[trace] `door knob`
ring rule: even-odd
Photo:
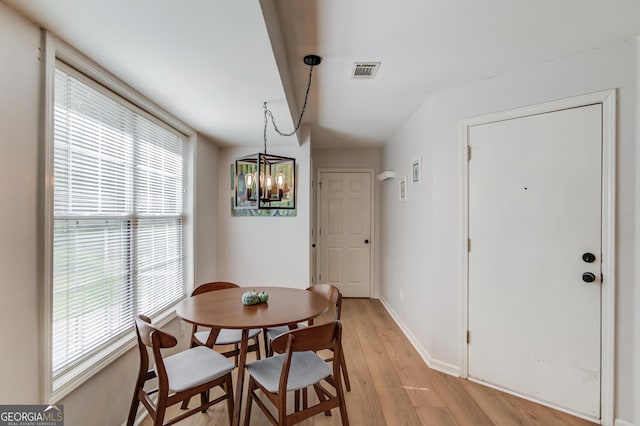
[[[587,283],[590,283],[595,281],[596,277],[593,273],[589,272],[585,272],[582,276],[583,281]]]
[[[591,263],[595,261],[596,258],[594,254],[589,252],[587,252],[582,255],[582,260],[587,263]]]
[[[366,238],[364,241],[365,244],[368,244],[369,242],[368,238],[367,240]]]

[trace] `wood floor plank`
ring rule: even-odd
[[[447,375],[429,368],[378,300],[362,299],[344,299],[342,313],[344,353],[351,381],[352,391],[345,393],[350,424],[356,426],[414,426],[518,425],[590,426],[590,422],[479,384]],[[211,407],[206,414],[198,413],[177,425],[215,426],[228,424],[225,405]],[[334,426],[341,425],[338,409],[334,409],[331,416],[319,415],[300,423],[301,426]],[[251,420],[251,426],[266,426],[271,424],[254,404]],[[178,405],[169,410],[170,417],[180,412]],[[329,320],[333,313],[327,313],[319,321]],[[141,425],[148,426],[152,424],[148,416]]]
[[[434,372],[433,376],[433,382],[436,392],[442,397],[449,412],[456,420],[460,425],[490,425],[494,424],[484,411],[471,396],[467,393],[462,384],[460,379],[438,372]]]
[[[456,426],[460,425],[451,415],[448,409],[441,407],[421,407],[416,410],[422,422],[421,425],[438,426]]]
[[[523,412],[517,409],[509,400],[510,395],[500,392],[486,392],[485,387],[479,384],[468,381],[463,381],[462,385],[469,394],[484,411],[494,424],[501,425],[528,425],[535,424],[535,418],[529,416],[527,412]]]
[[[387,352],[388,352],[396,373],[400,379],[402,386],[406,391],[416,408],[421,406],[436,407],[444,407],[445,403],[439,394],[434,391],[434,386],[430,379],[430,370],[424,368],[425,364],[423,360],[415,349],[402,333],[399,327],[394,323],[387,320],[383,315],[378,317],[382,318],[385,328],[380,330],[380,336]],[[376,310],[384,309],[380,303]]]
[[[379,321],[369,314],[352,318],[354,329],[362,350],[361,354],[367,354],[360,358],[365,361],[372,380],[373,387],[383,416],[372,419],[377,424],[419,424],[419,418],[410,400],[402,387],[402,383],[395,370],[394,360],[390,357],[385,345],[381,344]],[[361,299],[356,301],[362,303],[365,313],[371,305]]]
[[[374,384],[374,379],[371,373],[365,348],[362,343],[370,340],[370,336],[373,331],[369,324],[360,320],[364,317],[363,309],[355,305],[353,309],[342,313],[343,333],[343,349],[352,388],[351,392],[345,392],[350,423],[354,425],[373,425],[380,421],[384,416],[378,394],[372,391]],[[350,410],[350,406],[360,406],[359,410]]]

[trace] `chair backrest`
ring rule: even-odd
[[[338,295],[338,299],[336,304],[335,319],[339,321],[341,320],[342,299],[342,295],[340,292]]]
[[[194,296],[204,293],[219,290],[239,287],[237,284],[229,282],[217,281],[215,282],[211,282],[200,285],[194,289],[191,295]]]
[[[164,362],[162,358],[161,349],[173,347],[177,345],[177,339],[172,335],[163,331],[157,327],[153,325],[148,317],[143,315],[138,315],[135,321],[136,333],[137,334],[140,360],[139,380],[142,379],[149,368],[149,356],[147,351],[147,347],[151,347],[155,364],[155,370],[157,371],[158,387],[161,393],[168,392],[168,379]]]
[[[324,297],[328,300],[330,306],[335,308],[334,320],[340,320],[341,312],[341,308],[342,296],[338,288],[330,284],[323,283],[325,284],[316,284],[306,289],[307,291],[311,291],[316,293]],[[313,324],[313,321],[309,322]]]
[[[326,349],[335,349],[340,345],[342,328],[339,321],[332,321],[320,325],[298,328],[294,329],[282,334],[274,339],[271,344],[274,352],[281,353],[291,352],[318,351]]]
[[[177,339],[172,335],[163,331],[152,324],[149,318],[143,315],[139,315],[135,322],[137,335],[140,343],[145,346],[153,347],[155,339],[157,341],[159,349],[170,348],[177,345]],[[154,333],[157,336],[154,340]]]
[[[338,301],[338,298],[340,294],[338,288],[330,284],[316,284],[307,288],[307,291],[311,291],[316,293],[324,297],[328,300],[330,305],[336,305]]]

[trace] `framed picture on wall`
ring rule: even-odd
[[[417,184],[421,183],[422,170],[421,157],[418,157],[413,160],[411,164],[412,178],[412,183]]]
[[[408,198],[407,189],[408,191],[407,184],[407,177],[405,176],[399,180],[399,197],[401,201],[406,201]]]

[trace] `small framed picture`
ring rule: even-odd
[[[407,190],[407,177],[405,176],[399,180],[399,197],[401,201],[406,201],[408,197]]]
[[[411,164],[412,178],[412,183],[417,184],[421,183],[422,168],[421,161],[421,157],[418,157],[413,160]]]

